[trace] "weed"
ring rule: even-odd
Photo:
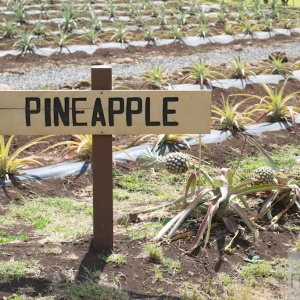
[[[276,261],[271,262],[263,260],[258,261],[250,264],[243,267],[241,273],[242,278],[247,281],[255,280],[253,281],[255,282],[258,278],[262,277],[264,278],[269,277],[273,277],[279,279],[286,279],[287,277],[286,271],[285,269],[285,265],[283,261]]]
[[[153,265],[153,270],[155,275],[154,276],[157,281],[162,281],[163,277],[163,273],[160,266],[156,265]]]
[[[106,263],[111,263],[109,262],[114,263],[118,265],[125,264],[126,264],[126,256],[124,254],[118,253],[112,253],[112,254],[104,258],[104,259]]]
[[[163,259],[163,252],[162,248],[158,246],[155,244],[149,244],[145,246],[145,248],[148,254],[150,260],[157,261],[157,262],[161,262]]]
[[[36,276],[39,274],[40,270],[40,266],[38,262],[38,261],[32,259],[28,260],[25,259],[21,260],[14,260],[14,258],[13,258],[8,261],[2,261],[0,265],[0,281],[7,282],[11,281],[15,279],[19,279],[26,276]]]
[[[125,300],[129,299],[126,293],[114,287],[105,286],[99,283],[86,282],[88,283],[72,283],[65,285],[65,289],[62,294],[63,299],[80,299],[99,300],[116,299],[121,300]]]
[[[221,283],[227,286],[230,286],[228,285],[232,284],[232,279],[228,274],[224,273],[220,273],[219,275],[219,279]]]
[[[28,236],[24,235],[20,235],[12,236],[8,235],[7,232],[0,232],[0,244],[4,244],[16,241],[22,241],[24,242],[28,241]]]

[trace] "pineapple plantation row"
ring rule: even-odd
[[[243,0],[236,5],[224,2],[218,5],[202,5],[196,1],[188,2],[180,0],[174,1],[157,1],[153,5],[146,1],[138,2],[132,1],[118,2],[110,1],[100,2],[86,1],[82,2],[68,1],[62,2],[17,0],[19,1],[2,1],[0,13],[0,31],[1,35],[0,44],[2,51],[16,49],[21,55],[28,52],[35,53],[36,49],[49,47],[55,50],[49,53],[61,52],[68,53],[72,49],[71,45],[87,45],[103,47],[108,43],[107,47],[116,47],[109,42],[115,42],[125,45],[129,43],[135,45],[134,41],[145,41],[141,46],[149,44],[155,45],[164,40],[161,44],[176,42],[198,45],[200,43],[214,41],[213,36],[220,36],[216,41],[228,43],[238,38],[256,38],[259,31],[266,32],[270,35],[264,35],[260,38],[272,37],[275,33],[289,35],[299,33],[299,14],[298,10],[282,5],[276,0],[266,4],[259,0],[246,4]],[[40,55],[47,55],[48,51],[40,51]],[[11,52],[4,52],[2,56]],[[198,37],[198,41],[193,37]]]

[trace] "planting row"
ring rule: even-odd
[[[260,1],[255,1],[253,5],[246,7],[243,1],[238,7],[232,7],[222,4],[219,12],[207,12],[194,1],[187,6],[183,3],[172,4],[168,2],[150,5],[145,3],[138,3],[130,2],[120,5],[107,1],[99,11],[98,4],[89,3],[82,6],[68,1],[57,8],[58,4],[48,6],[42,2],[39,14],[35,16],[30,6],[26,5],[26,1],[8,1],[8,6],[2,8],[3,21],[0,27],[0,32],[2,36],[0,43],[2,49],[20,49],[22,54],[28,52],[34,52],[37,46],[42,47],[58,48],[60,53],[63,49],[68,49],[71,43],[86,45],[99,45],[108,43],[112,41],[123,44],[135,41],[146,41],[141,46],[149,44],[156,45],[159,40],[169,39],[174,42],[182,42],[196,46],[203,43],[187,39],[190,37],[196,37],[204,39],[217,35],[225,35],[226,38],[209,39],[204,42],[231,42],[234,36],[243,35],[252,38],[258,37],[263,38],[274,36],[275,28],[279,34],[291,34],[298,31],[299,12],[295,10],[290,10],[283,8],[274,1],[271,5],[261,7]],[[270,35],[259,36],[259,31],[266,32]]]

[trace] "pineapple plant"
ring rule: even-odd
[[[149,147],[145,153],[144,152],[143,159],[147,161],[144,165],[152,166],[157,167],[163,167],[169,172],[173,174],[179,174],[186,173],[189,169],[193,167],[196,160],[194,157],[185,153],[179,152],[171,152],[164,156],[162,156],[156,153],[149,150]]]
[[[253,173],[253,176],[256,180],[257,178],[257,184],[267,184],[276,183],[276,180],[274,171],[269,167],[260,167],[256,169],[255,169]]]

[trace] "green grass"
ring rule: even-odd
[[[114,263],[118,265],[126,264],[126,256],[124,254],[118,253],[112,253],[111,255],[107,256],[100,256],[99,258],[107,263]]]
[[[145,247],[145,249],[148,255],[149,259],[154,260],[158,262],[162,261],[163,259],[163,252],[162,248],[158,246],[155,244],[147,244]]]
[[[73,241],[84,235],[92,233],[92,206],[91,201],[69,199],[65,198],[49,198],[37,197],[32,199],[22,199],[22,205],[11,203],[5,215],[0,217],[0,222],[7,226],[12,226],[16,223],[22,223],[34,226],[40,235],[46,237],[48,241],[56,242],[67,241]]]
[[[0,282],[7,282],[11,281],[15,279],[19,279],[26,276],[35,276],[39,275],[40,270],[41,266],[39,265],[38,261],[32,259],[28,260],[25,259],[21,260],[14,260],[14,258],[12,258],[8,261],[1,261],[0,268]]]
[[[129,299],[126,293],[116,288],[103,285],[101,283],[72,283],[65,286],[65,291],[62,293],[63,299],[82,300],[82,299],[97,300],[103,300],[112,299],[125,300]]]
[[[126,233],[130,238],[132,240],[136,240],[145,238],[150,239],[156,235],[159,231],[162,228],[163,224],[159,222],[155,222],[149,221],[150,222],[145,221],[142,226],[139,224],[132,223],[125,224],[125,227]]]
[[[289,144],[284,146],[272,145],[272,153],[269,153],[272,159],[275,163],[278,169],[282,169],[287,171],[289,167],[297,156],[300,150],[300,145],[293,144]],[[263,157],[262,155],[254,155],[252,156],[242,157],[239,167],[238,172],[242,171],[243,172],[250,172],[260,167],[265,166],[269,166],[267,161]],[[300,164],[295,164],[292,169],[292,174],[299,174],[300,168]],[[236,167],[239,159],[231,161],[228,165],[232,167]]]
[[[15,235],[17,236],[8,235],[8,233],[3,231],[0,231],[0,244],[11,243],[9,242],[20,241],[28,241],[28,236],[24,235]]]
[[[241,276],[245,281],[256,280],[260,280],[260,278],[264,278],[271,277],[277,279],[282,279],[286,280],[287,278],[286,259],[281,259],[279,260],[275,260],[271,262],[270,261],[262,260],[257,261],[257,262],[246,265],[242,268],[241,275]]]
[[[185,174],[178,175],[174,175],[164,170],[160,170],[153,173],[148,170],[140,170],[129,174],[125,174],[120,172],[115,172],[115,180],[119,187],[120,188],[127,190],[127,192],[140,192],[148,194],[155,196],[159,198],[166,198],[167,196],[171,197],[175,195],[178,190],[178,184],[184,184],[185,180]]]

